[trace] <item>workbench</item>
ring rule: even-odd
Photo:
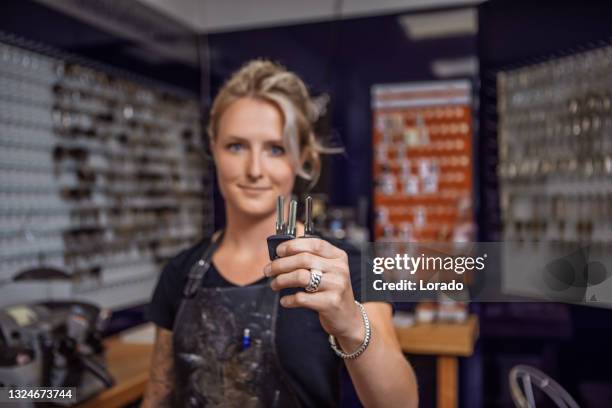
[[[437,408],[458,408],[458,358],[471,356],[474,350],[474,346],[479,334],[478,317],[471,314],[464,323],[422,323],[406,328],[396,327],[396,332],[403,352],[408,354],[429,355],[436,356],[436,372]]]
[[[108,368],[115,381],[115,385],[83,403],[78,405],[79,408],[120,408],[141,398],[144,393],[149,376],[149,370],[153,346],[151,342],[131,342],[117,336],[105,341]]]

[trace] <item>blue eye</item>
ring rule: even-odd
[[[240,143],[231,143],[227,145],[227,149],[231,152],[237,152],[241,150],[242,148],[242,144]]]
[[[285,149],[281,146],[271,146],[271,148],[270,150],[272,155],[275,156],[280,156],[284,155],[285,151]]]

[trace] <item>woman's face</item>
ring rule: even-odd
[[[216,137],[212,145],[212,151],[216,167],[219,186],[227,205],[241,212],[255,216],[267,216],[275,211],[276,200],[279,195],[287,196],[291,193],[296,175],[295,171],[284,148],[283,137],[283,119],[280,110],[270,103],[252,98],[241,98],[230,105],[221,116],[218,126]]]

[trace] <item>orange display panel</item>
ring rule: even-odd
[[[374,179],[375,239],[397,240],[414,242],[461,241],[473,239],[474,229],[472,209],[473,181],[472,136],[473,132],[470,82],[463,81],[442,81],[406,84],[376,85],[372,90],[373,124],[373,147],[374,151],[373,170]]]

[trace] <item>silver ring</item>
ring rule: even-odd
[[[310,269],[310,280],[308,284],[305,288],[306,292],[313,293],[318,291],[322,278],[322,273],[320,270],[316,269]]]

